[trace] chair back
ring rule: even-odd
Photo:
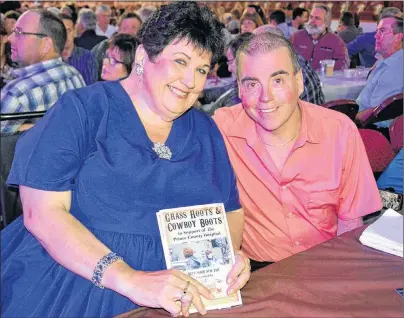
[[[367,154],[371,167],[373,172],[382,172],[388,165],[392,161],[395,156],[394,152],[391,145],[385,136],[381,133],[375,130],[369,129],[359,129],[359,132],[362,138]]]
[[[389,129],[390,140],[392,147],[393,151],[397,153],[403,148],[403,119],[404,121],[403,115],[401,115],[394,120]]]
[[[388,98],[379,105],[373,111],[364,121],[362,125],[365,128],[370,125],[379,122],[394,119],[403,114],[403,94],[399,93]]]
[[[336,100],[330,101],[322,105],[324,107],[340,112],[345,114],[353,121],[354,121],[359,109],[359,107],[355,101],[354,100],[342,99],[338,99],[340,100]]]
[[[1,136],[0,159],[0,206],[2,218],[2,226],[5,227],[10,223],[18,216],[22,214],[22,206],[20,201],[18,188],[7,187],[6,182],[13,162],[16,145],[21,133],[17,133],[17,134]],[[28,112],[0,114],[0,121],[11,120],[41,118],[47,111],[38,111],[36,112]]]
[[[0,153],[1,157],[0,168],[0,179],[1,201],[2,223],[3,227],[10,223],[16,216],[20,215],[22,211],[18,202],[18,189],[7,188],[6,183],[13,161],[16,144],[20,134],[14,134],[16,135],[1,136],[1,148]]]

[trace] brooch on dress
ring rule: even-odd
[[[168,147],[163,143],[156,142],[154,143],[153,144],[153,151],[157,154],[159,158],[163,159],[170,160],[172,155],[170,148]]]

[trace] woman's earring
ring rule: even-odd
[[[135,63],[135,70],[137,75],[142,75],[144,71],[143,66],[138,63]]]

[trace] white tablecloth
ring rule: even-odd
[[[325,98],[326,102],[339,99],[349,99],[356,100],[366,83],[366,77],[362,77],[360,78],[356,77],[350,78],[345,77],[343,71],[334,71],[334,75],[331,77],[327,77],[323,75],[319,74],[321,82],[322,88]]]

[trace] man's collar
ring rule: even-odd
[[[385,59],[381,60],[384,61],[382,62],[390,66],[394,66],[394,62],[399,59],[403,57],[403,55],[404,49],[399,49],[399,50],[395,52],[391,55]]]
[[[250,144],[254,142],[257,138],[258,134],[256,128],[256,124],[254,120],[252,120],[243,108],[238,114],[238,115],[228,132],[228,137],[236,137],[246,139]],[[299,106],[301,111],[301,115],[302,122],[300,136],[297,143],[305,143],[306,141],[310,143],[317,144],[321,142],[321,132],[315,119],[311,117],[309,110],[306,109],[305,104],[306,102],[299,100]]]
[[[31,73],[37,72],[39,68],[44,69],[46,69],[56,64],[62,64],[63,62],[62,57],[58,57],[58,58],[48,60],[36,63],[28,66],[15,69],[12,70],[11,73],[14,77],[18,78],[19,77],[28,75]]]

